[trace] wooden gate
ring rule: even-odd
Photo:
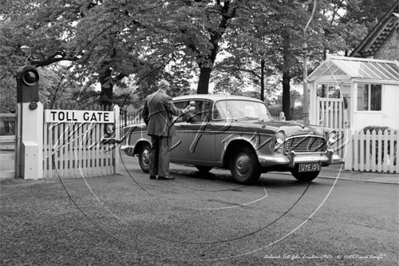
[[[344,134],[344,138],[341,139],[337,142],[336,147],[342,147],[337,152],[343,160],[344,159],[345,143],[346,136],[345,131],[348,127],[348,115],[346,110],[348,110],[344,108],[344,103],[343,99],[339,98],[323,98],[317,97],[317,109],[316,111],[318,124],[336,130],[340,134]]]
[[[114,136],[107,136],[106,129],[111,125],[104,123],[97,123],[92,121],[85,123],[69,123],[45,122],[43,133],[43,178],[60,177],[79,177],[96,176],[114,174],[118,172],[119,151],[116,144],[107,144],[103,141],[105,137],[114,137],[119,140],[120,130],[118,125],[119,121],[119,107],[116,106],[112,109],[105,110],[100,105],[83,109],[83,110],[94,111],[111,111],[114,116]],[[71,110],[70,106],[58,106],[53,110]]]

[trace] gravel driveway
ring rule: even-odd
[[[55,179],[35,181],[16,179],[1,180],[1,250],[0,259],[1,265],[281,265],[391,265],[397,261],[397,257],[367,260],[356,259],[348,260],[327,257],[342,254],[364,254],[363,249],[350,246],[351,253],[345,253],[349,245],[353,245],[362,240],[352,238],[345,229],[334,228],[333,221],[324,222],[332,212],[328,205],[316,220],[310,219],[305,226],[277,245],[271,245],[304,221],[318,205],[321,200],[320,195],[326,193],[331,186],[332,180],[322,180],[311,186],[299,183],[288,176],[286,180],[270,179],[253,186],[245,186],[233,183],[223,176],[198,176],[188,172],[181,175],[175,172],[177,179],[173,181],[150,180],[138,171],[130,175],[116,175],[108,177]],[[395,244],[388,233],[384,232],[387,243],[382,245],[387,254],[395,251],[385,249]],[[303,258],[303,256],[319,256],[316,258]],[[297,254],[303,259],[294,259]],[[365,250],[376,250],[371,246]],[[369,252],[375,256],[380,254]]]

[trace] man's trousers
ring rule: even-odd
[[[172,137],[156,136],[151,136],[152,145],[149,154],[149,175],[156,175],[164,177],[169,177],[170,150],[170,146],[172,142]]]

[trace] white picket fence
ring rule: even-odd
[[[43,178],[64,177],[82,177],[108,175],[117,173],[119,165],[119,153],[118,146],[114,144],[103,144],[101,141],[105,134],[105,128],[106,124],[96,123],[44,123],[43,138]],[[115,105],[114,110],[115,119],[116,123],[115,128],[115,138],[120,139],[119,112],[119,107]],[[96,110],[100,110],[97,106]]]
[[[378,135],[374,129],[371,134],[369,130],[365,134],[363,130],[358,131],[349,131],[348,137],[351,139],[347,144],[347,148],[344,160],[345,160],[345,170],[362,171],[373,172],[394,173],[398,174],[399,172],[398,143],[399,145],[399,134],[394,134],[392,130],[390,135],[386,130],[383,135],[380,130]]]

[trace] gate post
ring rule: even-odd
[[[120,139],[120,133],[122,125],[120,119],[120,107],[117,105],[115,105],[113,109],[114,113],[114,117],[115,133],[115,139],[118,140]],[[114,150],[115,154],[114,159],[115,160],[114,164],[114,168],[113,170],[114,174],[118,174],[119,173],[120,165],[119,166],[120,160],[120,148],[119,144],[115,144],[116,146]]]
[[[43,106],[39,101],[39,74],[36,68],[30,65],[19,67],[16,77],[17,86],[18,126],[18,133],[16,149],[17,159],[16,176],[26,179],[36,179],[43,178]]]
[[[18,122],[19,126],[18,130],[17,159],[18,164],[16,174],[17,177],[21,177],[25,179],[35,179],[43,178],[43,109],[43,105],[39,102],[35,103],[18,103]]]
[[[348,142],[347,141],[346,151],[344,148],[344,152],[343,154],[345,155],[344,162],[344,169],[352,171],[353,169],[353,154],[355,151],[356,155],[358,151],[354,150],[353,146],[355,141],[357,141],[356,137],[354,140],[353,138],[351,130],[347,130],[347,136],[344,136],[344,138],[346,138]]]

